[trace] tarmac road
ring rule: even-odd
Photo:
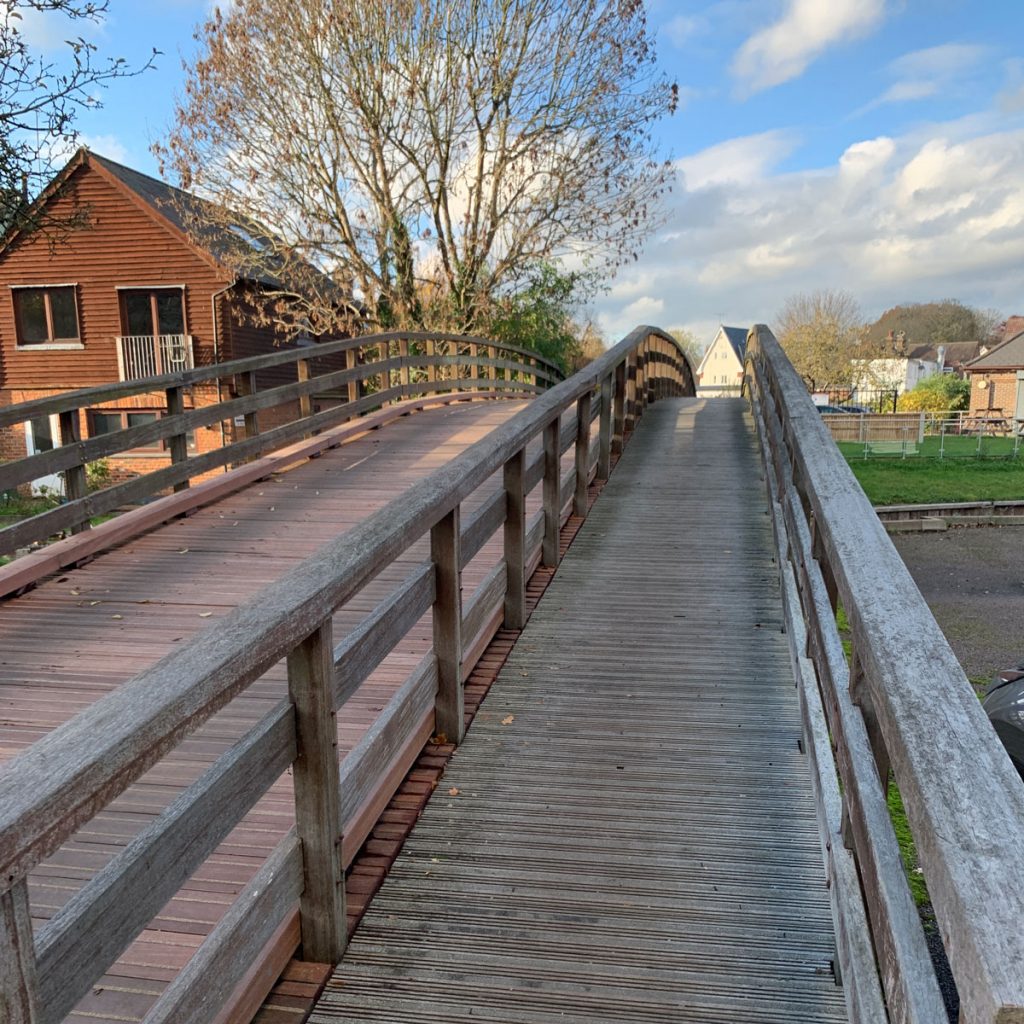
[[[945,531],[895,534],[891,537],[969,678],[978,683],[1024,659],[1024,527],[1016,526],[953,527]]]

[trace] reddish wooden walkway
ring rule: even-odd
[[[19,598],[0,603],[0,759],[6,760],[112,688],[153,663],[315,551],[322,544],[378,508],[515,413],[522,402],[458,404],[413,415],[130,542],[83,567],[54,577]],[[282,778],[67,1019],[74,1022],[139,1021],[293,822],[291,780]],[[158,814],[222,752],[285,696],[283,665],[251,687],[114,802],[31,874],[29,891],[36,924],[55,915],[100,868]],[[431,644],[429,620],[389,657],[338,715],[341,751],[350,750]],[[335,636],[340,639],[427,555],[425,543],[389,568],[335,618]],[[501,556],[500,535],[467,566],[463,583],[468,596]],[[376,811],[365,808],[366,828]],[[346,844],[346,861],[356,851]]]

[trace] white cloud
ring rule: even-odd
[[[749,37],[737,53],[731,65],[732,74],[738,79],[742,93],[750,94],[778,85],[801,75],[811,63],[829,48],[865,36],[880,25],[885,15],[885,0],[789,0],[781,19]]]
[[[883,105],[916,101],[932,97],[948,90],[959,77],[969,73],[985,59],[989,52],[988,47],[966,44],[945,44],[905,54],[888,65],[888,73],[897,79],[882,94],[855,112],[859,115]]]
[[[682,324],[697,332],[720,321],[741,326],[772,320],[788,295],[827,287],[850,290],[871,317],[895,303],[950,297],[1007,313],[1024,313],[1019,267],[1024,263],[1024,129],[992,130],[993,119],[977,117],[917,131],[912,136],[867,138],[851,145],[828,167],[795,173],[772,173],[770,160],[732,180],[707,173],[690,178],[684,169],[711,166],[725,146],[743,154],[752,148],[748,138],[734,140],[679,161],[680,172],[666,229],[597,304],[600,324],[612,339],[622,336],[638,323]]]
[[[672,45],[678,48],[684,46],[690,39],[704,31],[705,25],[701,18],[694,16],[678,15],[663,26],[662,30]]]
[[[695,155],[677,160],[675,166],[686,188],[691,191],[724,184],[750,184],[761,179],[796,148],[798,141],[792,134],[783,130],[773,130],[752,135],[735,138],[708,148]]]

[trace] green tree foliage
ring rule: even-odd
[[[898,411],[923,411],[966,410],[970,403],[970,384],[968,380],[949,374],[939,374],[928,377],[921,381],[911,390],[899,396],[897,407]]]
[[[500,298],[492,305],[490,315],[484,329],[487,335],[505,343],[532,349],[559,365],[563,372],[569,373],[581,363],[583,352],[581,333],[574,322],[576,279],[574,275],[561,273],[550,264],[541,264],[525,288]]]

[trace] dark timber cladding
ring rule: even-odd
[[[744,402],[664,400],[651,407],[519,641],[390,875],[362,921],[311,1022],[392,1022],[715,1022],[739,1024],[846,1021],[843,993],[832,972],[834,939],[806,756],[799,751],[800,712],[789,659],[764,484]]]

